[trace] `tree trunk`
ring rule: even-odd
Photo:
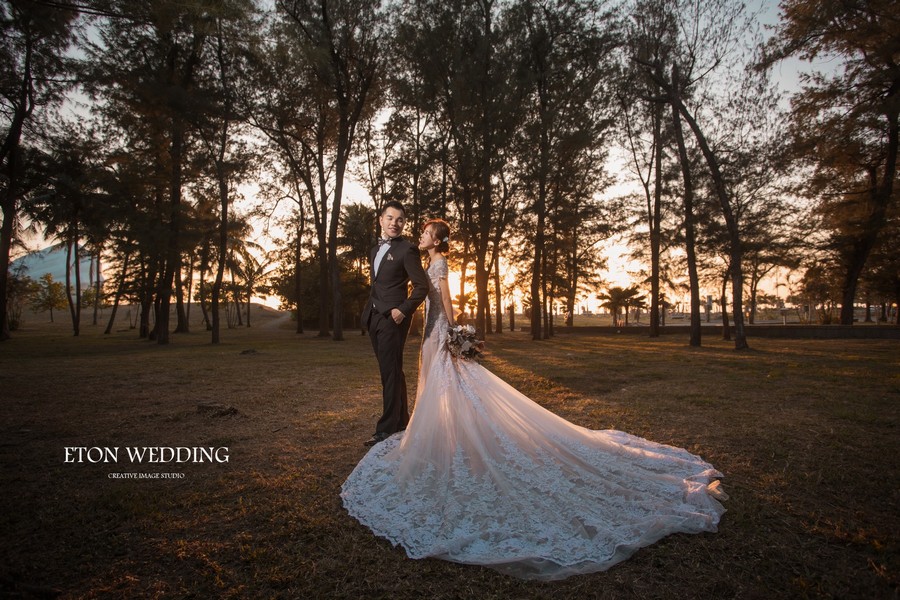
[[[727,306],[727,293],[728,273],[726,273],[722,280],[721,297],[722,314],[723,334],[723,340],[731,340],[731,334]]]
[[[755,324],[757,308],[757,292],[759,280],[755,273],[751,273],[749,306],[748,315],[748,324],[752,325]]]
[[[500,335],[503,331],[503,324],[502,320],[503,312],[503,305],[501,293],[502,290],[501,285],[499,269],[499,246],[495,244],[495,256],[493,273],[494,277],[495,309],[495,332]]]
[[[243,326],[243,315],[241,310],[242,302],[240,288],[241,287],[237,285],[236,274],[234,270],[230,270],[231,280],[232,297],[234,308],[234,317],[236,317],[236,326]]]
[[[337,236],[341,210],[344,176],[352,139],[352,135],[346,115],[342,114],[340,119],[336,166],[335,185],[331,212],[332,218],[329,224],[328,249],[328,267],[331,283],[332,323],[332,341],[343,341],[343,304],[340,269],[337,253]],[[408,319],[413,317],[409,314]]]
[[[660,288],[661,220],[662,174],[662,103],[655,105],[654,116],[655,175],[653,210],[649,215],[649,223],[651,247],[651,302],[650,337],[656,337],[660,336],[659,327],[658,308]],[[627,306],[626,308],[626,325],[627,323]]]
[[[155,285],[156,273],[155,269],[148,269],[145,264],[142,269],[142,276],[143,274],[140,312],[138,332],[140,338],[150,338],[151,333],[150,324],[150,315],[155,302],[153,291],[153,286]]]
[[[67,299],[71,315],[73,330],[73,335],[77,337],[80,333],[81,296],[80,283],[80,272],[77,225],[72,224],[73,231],[70,239],[67,243],[66,260],[66,274],[65,278]],[[75,299],[72,298],[71,271],[71,262],[74,254],[75,265]]]
[[[319,328],[318,337],[327,337],[331,334],[328,323],[329,315],[329,265],[327,233],[326,229],[328,206],[326,175],[323,154],[324,150],[320,149],[318,160],[319,190],[319,201],[321,205],[320,217],[316,227],[318,240],[317,258],[319,263]]]
[[[224,271],[227,260],[228,250],[228,225],[229,203],[227,183],[224,172],[224,165],[221,160],[217,160],[217,173],[220,210],[217,267],[211,295],[210,307],[212,319],[211,344],[219,344],[221,340],[220,298],[224,279]],[[222,148],[219,157],[223,159]]]
[[[111,333],[115,320],[119,303],[121,298],[124,293],[125,285],[131,252],[127,251],[123,259],[122,270],[119,279],[109,321],[103,334],[107,335]]]
[[[169,335],[170,307],[176,271],[180,270],[180,234],[182,187],[182,169],[184,146],[184,124],[181,118],[175,116],[171,136],[171,161],[169,215],[169,226],[167,247],[164,270],[157,293],[158,307],[156,314],[156,338],[159,345],[167,345],[170,340]]]
[[[173,333],[189,333],[189,328],[185,306],[184,296],[185,294],[182,275],[182,270],[179,264],[179,268],[176,272],[175,277],[176,303],[176,327]]]
[[[679,111],[673,107],[673,123],[678,149],[681,166],[684,189],[683,208],[684,212],[685,244],[687,258],[690,290],[690,346],[695,347],[701,346],[701,332],[700,295],[695,243],[695,232],[693,210],[694,189],[689,156],[686,149]],[[677,71],[673,76],[673,80],[677,75]]]
[[[193,301],[193,280],[195,260],[195,255],[192,250],[188,255],[187,279],[185,287],[186,309],[186,322],[190,324],[190,314]]]
[[[100,295],[101,283],[100,279],[101,275],[100,271],[101,247],[98,243],[97,249],[92,262],[96,261],[96,270],[94,273],[94,296],[93,317],[92,324],[96,326],[98,324],[99,312],[99,308],[101,299]]]
[[[554,309],[556,297],[551,295],[547,303],[547,319],[546,336],[549,338],[556,334],[554,328],[555,320],[555,314]]]
[[[729,235],[730,270],[732,281],[732,299],[735,327],[735,349],[744,349],[749,348],[744,327],[743,306],[743,276],[742,267],[743,253],[737,216],[732,206],[730,197],[716,156],[711,149],[700,127],[685,105],[676,97],[674,103],[681,114],[692,130],[709,168],[718,200],[724,217]]]
[[[7,170],[5,188],[0,206],[3,212],[3,221],[0,227],[0,342],[10,338],[10,330],[8,316],[8,292],[9,268],[12,243],[13,227],[17,210],[17,193],[19,185],[19,153],[21,136],[25,121],[32,113],[34,106],[34,87],[32,77],[32,63],[34,47],[34,40],[31,35],[27,35],[25,41],[22,78],[18,93],[18,97],[2,148],[2,154],[5,159]]]
[[[490,266],[487,260],[487,254],[492,218],[493,191],[491,165],[494,158],[494,129],[496,125],[494,114],[494,93],[492,68],[493,62],[494,33],[493,28],[492,0],[481,0],[482,18],[481,36],[482,34],[479,92],[478,96],[480,104],[480,151],[479,155],[480,199],[478,205],[478,230],[480,234],[475,241],[476,255],[475,261],[477,306],[476,317],[476,329],[486,334],[490,331],[489,308],[489,292]]]
[[[541,283],[542,277],[541,268],[544,239],[545,216],[544,203],[540,196],[544,193],[539,190],[539,198],[535,208],[538,220],[534,246],[534,259],[532,263],[532,273],[530,290],[531,298],[531,332],[532,340],[542,340],[542,310]]]
[[[302,255],[301,251],[302,231],[302,220],[298,222],[297,233],[297,240],[294,253],[294,264],[295,268],[294,279],[294,286],[296,313],[297,319],[296,334],[304,334],[301,297],[302,295]]]
[[[468,240],[465,240],[461,259],[460,270],[459,306],[457,307],[463,316],[464,321],[467,320],[466,305],[463,301],[466,296],[466,274],[468,262],[469,249],[468,246]]]
[[[577,251],[578,237],[577,230],[572,232],[572,245],[567,257],[567,269],[569,273],[568,283],[568,287],[565,299],[565,316],[564,325],[568,327],[572,327],[574,323],[574,318],[577,292],[579,283],[579,277]]]
[[[485,334],[490,333],[489,328],[490,325],[488,317],[489,305],[488,299],[489,281],[489,273],[484,254],[483,252],[476,252],[475,262],[476,282],[476,319],[475,326],[477,330]]]
[[[201,253],[198,280],[198,302],[202,314],[205,327],[207,331],[212,331],[212,326],[210,317],[207,310],[206,281],[206,274],[208,270],[209,242],[205,241],[201,249]]]
[[[549,135],[547,129],[548,111],[544,88],[546,84],[543,80],[538,79],[538,97],[541,129],[540,134],[540,139],[538,173],[538,194],[534,208],[537,217],[532,268],[531,290],[531,330],[532,340],[539,340],[549,336],[542,335],[542,318],[544,311],[543,306],[546,299],[546,288],[544,284],[544,267],[545,259],[544,254],[548,185],[548,178],[550,166],[550,148]]]
[[[542,252],[542,262],[541,271],[542,275],[541,280],[541,292],[542,304],[540,308],[540,312],[543,320],[543,339],[549,339],[552,334],[550,330],[549,307],[550,298],[548,292],[546,252]]]
[[[8,301],[7,292],[13,229],[13,223],[15,218],[16,206],[15,191],[19,183],[12,173],[14,166],[8,171],[8,179],[2,202],[3,219],[0,228],[0,341],[10,339],[10,332],[8,318]],[[14,149],[9,158],[11,163],[15,163],[17,153]]]
[[[159,325],[158,318],[161,308],[161,297],[158,293],[153,300],[153,308],[151,313],[153,317],[153,326],[150,331],[149,340],[152,341],[157,341],[158,329]]]

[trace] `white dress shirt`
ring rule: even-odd
[[[380,245],[379,249],[374,260],[373,267],[373,280],[377,275],[380,265],[384,257],[390,249],[391,243],[385,243]]]

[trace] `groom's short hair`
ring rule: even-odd
[[[401,202],[397,201],[389,201],[383,205],[380,212],[380,216],[384,214],[385,211],[389,208],[393,208],[402,212],[405,217],[406,213],[405,208]]]

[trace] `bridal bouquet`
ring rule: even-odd
[[[474,327],[470,325],[456,325],[449,328],[448,335],[448,349],[453,356],[469,359],[481,357],[484,347],[484,341],[476,339],[476,331]]]

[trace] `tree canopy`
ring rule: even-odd
[[[9,337],[9,262],[23,222],[69,245],[73,263],[85,253],[108,265],[107,285],[75,279],[65,284],[77,336],[83,291],[94,303],[128,301],[139,306],[138,335],[163,345],[188,328],[190,306],[197,303],[215,343],[220,340],[220,305],[231,327],[245,322],[240,309],[257,293],[275,293],[297,316],[298,334],[306,323],[337,342],[355,324],[368,279],[367,251],[378,235],[376,213],[390,199],[405,203],[413,239],[423,221],[438,216],[452,223],[452,264],[460,276],[458,296],[473,301],[475,325],[483,333],[502,333],[507,309],[518,300],[529,307],[531,337],[538,341],[554,334],[559,311],[571,326],[579,304],[630,289],[648,299],[651,336],[660,333],[668,297],[689,295],[693,344],[700,344],[700,307],[715,294],[737,349],[746,347],[745,321],[755,321],[758,299],[779,271],[798,272],[806,304],[840,306],[840,323],[852,324],[856,303],[881,305],[885,318],[899,298],[893,244],[898,222],[895,187],[900,101],[900,31],[896,3],[885,0],[783,0],[776,32],[766,41],[756,16],[739,0],[666,1],[658,0],[400,0],[389,5],[371,0],[246,2],[97,0],[77,6],[4,0],[0,52],[9,68],[0,77],[0,124],[3,128],[0,251],[0,338]],[[808,73],[787,111],[772,76],[772,66],[791,55],[807,60],[829,55],[839,67],[829,73]],[[627,287],[603,282],[604,246],[624,238],[647,268]],[[353,179],[364,187],[369,197],[350,196]]]

